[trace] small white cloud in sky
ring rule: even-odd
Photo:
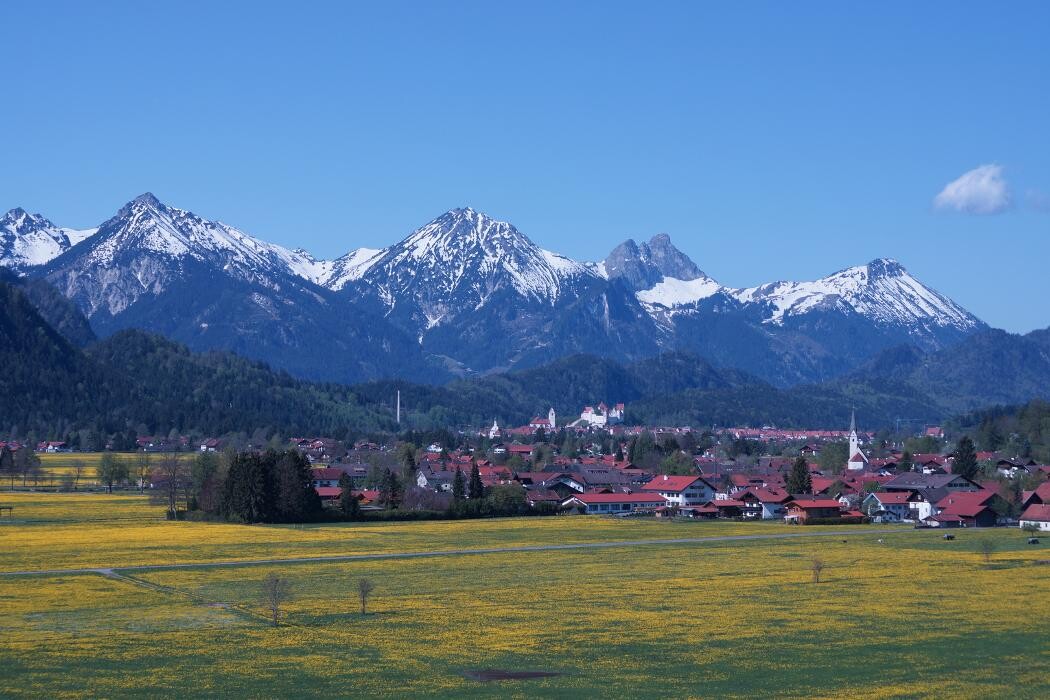
[[[957,211],[961,213],[983,215],[1000,213],[1009,208],[1011,202],[1009,190],[1003,175],[1003,168],[999,165],[985,164],[967,172],[947,185],[934,199],[934,205],[937,209]]]

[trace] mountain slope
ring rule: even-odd
[[[847,378],[867,382],[874,385],[890,383],[906,384],[933,398],[946,413],[960,413],[996,404],[1020,404],[1036,398],[1050,399],[1050,346],[1044,341],[1049,331],[1038,331],[1025,335],[1015,335],[999,330],[990,329],[972,335],[962,342],[935,352],[923,353],[907,348],[893,348],[877,356],[871,363]]]
[[[155,434],[195,432],[210,435],[267,429],[289,434],[323,434],[341,437],[349,430],[371,430],[392,427],[390,420],[363,408],[354,394],[345,387],[305,382],[229,353],[192,354],[184,347],[160,337],[136,331],[122,331],[83,351],[74,347],[44,321],[19,287],[0,280],[0,391],[0,435],[25,434],[32,431],[61,438],[76,430],[91,430],[111,434],[133,428]]]

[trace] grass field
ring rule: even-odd
[[[1046,697],[1050,692],[1050,569],[1034,563],[1050,557],[1046,546],[1027,546],[1018,530],[960,531],[951,543],[933,533],[904,530],[884,535],[859,526],[850,535],[483,554],[427,558],[231,567],[120,570],[114,579],[95,574],[0,577],[0,661],[7,680],[0,695],[14,697],[185,695],[202,696],[440,695],[462,697],[588,696],[755,697]],[[15,518],[0,526],[0,570],[132,566],[303,556],[719,536],[731,534],[767,535],[816,531],[771,524],[678,523],[581,517],[309,527],[252,527],[164,522],[140,496],[2,494],[0,504],[15,504]],[[272,570],[291,579],[295,595],[281,628],[266,624],[258,584]],[[481,682],[467,677],[482,668],[560,673],[546,678]],[[360,615],[354,590],[363,576],[376,584],[368,615]],[[978,552],[982,538],[992,538],[997,548],[989,565]],[[822,583],[812,583],[811,562],[817,555],[826,562]]]
[[[97,487],[96,470],[103,453],[99,452],[91,453],[38,453],[41,464],[39,473],[29,478],[29,484],[38,487],[56,488],[64,485],[64,479],[72,479],[75,471],[74,464],[79,463],[83,466],[79,487],[83,489]],[[138,453],[113,453],[116,459],[127,462],[133,474],[140,456]],[[149,455],[151,465],[156,466],[166,454],[153,453]],[[184,461],[191,461],[197,453],[178,453],[179,458]],[[0,479],[0,489],[9,489],[12,485],[12,479]],[[13,483],[16,488],[23,486],[21,476],[16,476]]]

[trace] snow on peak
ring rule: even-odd
[[[565,280],[591,274],[585,267],[566,257],[541,249],[511,224],[490,217],[469,207],[451,210],[416,230],[400,242],[380,251],[361,249],[346,256],[342,274],[330,280],[330,287],[339,288],[351,281],[362,280],[379,288],[379,294],[391,307],[406,294],[429,306],[442,307],[454,296],[465,292],[471,304],[479,304],[498,287],[508,285],[520,295],[552,303],[561,295]]]
[[[39,214],[32,214],[19,207],[7,212],[0,220],[0,265],[20,269],[45,264],[70,248],[93,234],[97,229],[79,230],[55,226],[51,221]]]
[[[89,261],[101,265],[112,264],[119,256],[144,254],[177,260],[191,259],[215,264],[228,272],[237,271],[249,276],[270,275],[276,272],[288,272],[311,280],[323,272],[323,265],[304,251],[291,251],[277,245],[264,242],[238,229],[218,221],[209,221],[191,212],[162,204],[152,193],[144,193],[122,207],[116,216],[104,223],[90,253]]]
[[[786,317],[803,314],[817,309],[842,306],[885,325],[931,322],[936,325],[970,329],[981,325],[979,320],[954,302],[919,282],[898,261],[888,258],[878,258],[865,265],[847,268],[821,279],[809,282],[783,281],[729,292],[743,304],[761,304],[769,307],[766,323],[783,324]]]

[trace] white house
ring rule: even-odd
[[[1028,526],[1034,527],[1041,531],[1050,532],[1050,504],[1033,504],[1027,507],[1018,520],[1021,528]]]
[[[668,505],[672,505],[680,507],[702,505],[714,499],[715,495],[715,488],[700,476],[682,476],[660,475],[651,480],[642,487],[642,491],[648,493],[657,493],[665,499]]]
[[[862,503],[862,509],[866,514],[875,518],[877,522],[901,522],[912,518],[913,514],[910,502],[911,492],[898,491],[896,492],[874,492],[869,494]]]

